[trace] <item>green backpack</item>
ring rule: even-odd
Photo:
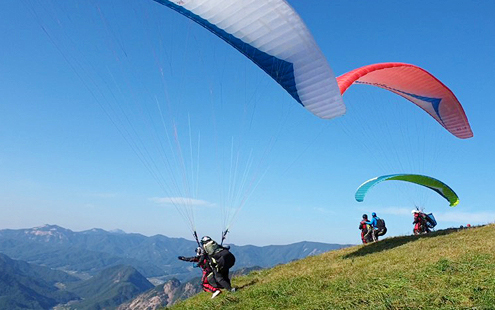
[[[210,257],[216,254],[222,250],[223,248],[218,244],[214,241],[212,240],[203,245],[206,252]]]

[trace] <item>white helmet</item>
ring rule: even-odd
[[[203,238],[202,236],[201,243],[204,244],[205,244],[212,240],[209,236],[204,236]]]

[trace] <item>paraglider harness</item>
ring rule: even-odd
[[[218,288],[219,286],[215,278],[215,276],[213,270],[211,259],[200,242],[196,231],[194,231],[193,234],[198,246],[199,247],[197,248],[202,250],[201,256],[199,259],[198,263],[195,264],[194,267],[198,267],[203,269],[203,274],[202,278],[203,288],[205,282],[215,288]]]
[[[363,244],[369,243],[373,241],[372,235],[371,234],[372,230],[371,225],[365,223],[367,222],[363,219],[360,223],[359,226],[360,231],[361,229],[361,239]]]
[[[385,235],[387,231],[384,220],[380,218],[379,218],[377,219],[376,220],[376,228],[372,225],[365,223],[366,224],[368,229],[366,233],[363,237],[363,243],[366,239],[368,242],[368,238],[371,236],[373,242],[374,242],[378,241],[378,237],[381,236]]]
[[[374,229],[372,225],[366,224],[366,230],[367,228],[365,235],[364,233],[363,239],[368,243],[376,241],[376,238],[374,233]]]
[[[379,218],[377,221],[377,226],[376,233],[375,231],[376,236],[382,236],[386,234],[387,230],[385,222],[382,218]]]
[[[216,280],[212,269],[208,261],[204,252],[205,251],[201,251],[201,253],[196,264],[194,264],[194,267],[203,269],[202,270],[202,275],[201,282],[203,290],[207,292],[212,292],[212,293],[216,292],[219,288],[220,287]]]
[[[214,271],[219,272],[224,269],[230,269],[235,263],[235,256],[229,251],[229,247],[224,247],[223,242],[228,232],[228,229],[222,232],[222,240],[220,244],[216,243],[215,241],[211,240],[204,244],[200,243],[196,232],[193,233],[199,247],[203,248],[203,254],[208,264],[212,271],[208,276],[208,280],[210,280],[210,277],[214,279]]]
[[[422,211],[417,207],[416,208],[417,212],[412,211],[415,212],[415,217],[413,223],[415,226],[413,230],[414,234],[419,234],[426,233],[430,232],[430,229],[433,229],[437,224],[436,220],[432,213],[427,214]]]
[[[437,224],[436,220],[432,213],[428,213],[430,214],[425,214],[426,224],[429,227],[427,228],[433,229]]]
[[[213,270],[206,254],[202,247],[198,246],[196,250],[196,255],[192,257],[179,256],[178,259],[184,261],[190,262],[194,262],[194,268],[201,268],[202,270],[201,284],[204,291],[214,293],[218,291],[221,286],[217,281],[214,275],[214,271]]]

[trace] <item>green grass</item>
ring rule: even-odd
[[[172,307],[174,309],[350,309],[495,309],[495,224],[485,226],[459,230],[453,229],[440,231],[422,236],[406,236],[389,238],[373,244],[352,247],[315,256],[270,269],[250,273],[249,275],[233,279],[233,285],[241,289],[233,294],[225,292],[212,300],[209,293],[202,293]]]

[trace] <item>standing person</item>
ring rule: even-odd
[[[363,214],[362,217],[362,219],[359,224],[359,228],[361,231],[361,239],[363,244],[365,244],[372,241],[371,239],[371,235],[368,233],[370,232],[369,225],[365,223],[368,221],[368,217],[367,214]]]
[[[372,233],[373,241],[378,241],[378,236],[381,236],[385,234],[387,230],[385,226],[385,224],[384,220],[380,219],[374,211],[372,214],[372,219],[371,221],[367,221],[366,224],[370,225],[372,230]]]
[[[430,232],[430,230],[428,227],[427,223],[426,214],[418,210],[412,210],[411,214],[412,213],[414,217],[413,224],[414,224],[413,233],[416,235]]]
[[[217,243],[208,236],[204,236],[201,240],[201,243],[205,251],[212,268],[215,278],[216,282],[222,287],[226,289],[231,292],[235,292],[237,290],[231,286],[229,274],[229,270],[234,266],[235,262],[235,256],[229,251],[230,247],[227,246],[225,247]]]
[[[214,298],[220,294],[221,290],[217,288],[218,284],[216,283],[214,278],[213,271],[209,264],[205,253],[201,247],[196,248],[196,256],[192,257],[179,256],[178,259],[184,261],[197,263],[197,266],[202,269],[202,276],[201,281],[202,287],[205,292],[209,292],[213,293],[211,298]]]

